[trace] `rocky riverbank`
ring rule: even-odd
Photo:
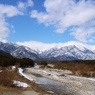
[[[25,73],[25,75],[26,75],[31,79],[32,77],[33,81],[37,82],[39,78],[38,78],[33,74],[38,74],[48,79],[50,79],[58,81],[64,84],[63,86],[61,84],[61,88],[63,87],[63,90],[64,91],[67,93],[69,94],[67,95],[95,95],[95,79],[90,78],[86,78],[74,76],[68,75],[70,74],[67,74],[72,72],[67,72],[58,70],[48,69],[42,70],[44,69],[29,68],[28,68]],[[56,86],[59,90],[60,91],[62,90],[62,89],[60,90],[60,83],[59,86],[59,88],[58,87],[58,86],[54,85]],[[59,95],[61,94],[61,95],[64,95],[62,94],[60,93],[60,94]],[[65,90],[64,89],[65,87]]]

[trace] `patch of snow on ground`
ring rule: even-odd
[[[13,71],[15,68],[16,70],[16,66],[12,66]]]
[[[19,87],[24,87],[25,88],[29,87],[29,85],[23,82],[18,81],[14,80],[13,83],[14,84]]]
[[[28,77],[23,73],[23,69],[19,68],[18,71],[20,75],[31,81],[33,81],[33,79]]]

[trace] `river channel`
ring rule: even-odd
[[[38,80],[36,83],[38,85],[43,89],[47,91],[52,93],[52,95],[74,95],[69,91],[68,91],[64,83],[53,80],[49,79],[39,75],[34,74]]]

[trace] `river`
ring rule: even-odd
[[[70,93],[67,89],[64,83],[53,80],[49,79],[39,75],[34,74],[38,80],[36,83],[38,85],[43,89],[47,91],[52,93],[52,95],[74,95]]]
[[[24,74],[31,79],[32,78],[34,82],[42,88],[47,91],[53,92],[52,95],[95,95],[95,79],[91,78],[81,77],[68,75],[68,74],[66,75],[65,73],[65,76],[61,76],[59,75],[63,73],[62,71],[62,73],[58,71],[52,70],[47,70],[31,68],[28,68]]]

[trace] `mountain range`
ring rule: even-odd
[[[30,58],[34,60],[39,59],[39,55],[37,51],[36,53],[36,51],[24,46],[21,46],[11,42],[0,42],[0,50],[4,50],[2,51],[9,53],[13,56],[19,58],[25,58],[23,57],[28,58]]]
[[[39,60],[46,59],[54,61],[70,60],[94,60],[95,58],[95,53],[94,48],[90,47],[92,46],[85,45],[81,43],[72,41],[70,42],[64,43],[59,45],[55,45],[55,46],[43,51],[40,51],[38,47],[37,51],[31,48],[25,46],[19,45],[18,44],[6,41],[7,42],[0,41],[0,50],[2,50],[6,52],[11,54],[13,56],[19,58],[24,58],[22,57],[30,58],[34,60]]]

